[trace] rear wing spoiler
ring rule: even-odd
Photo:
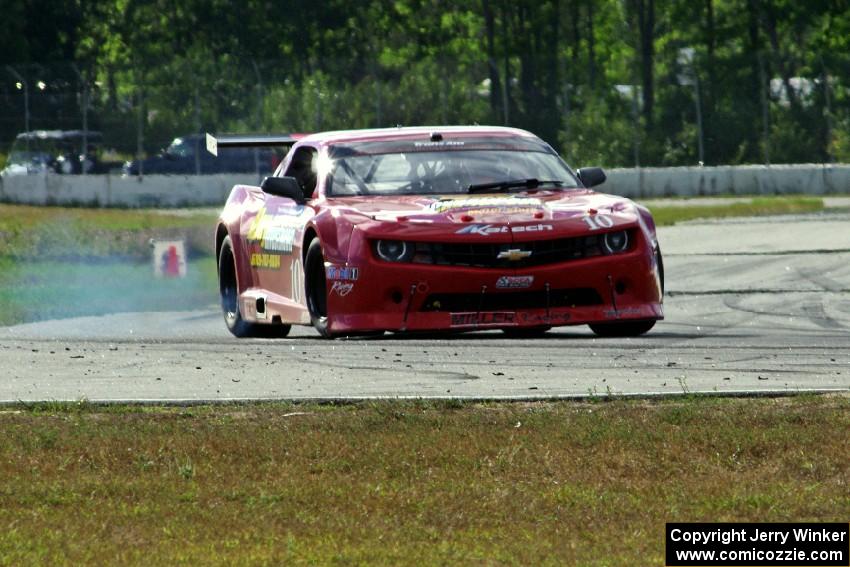
[[[218,148],[253,147],[263,147],[286,146],[294,144],[296,141],[306,136],[306,134],[255,135],[226,135],[216,136],[206,133],[206,149],[213,155],[218,156]]]

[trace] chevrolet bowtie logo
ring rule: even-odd
[[[497,259],[506,259],[510,261],[518,261],[522,259],[526,258],[532,255],[532,252],[519,249],[510,249],[502,251],[497,255]]]

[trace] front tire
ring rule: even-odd
[[[305,273],[306,301],[312,324],[323,338],[334,338],[328,328],[327,291],[326,275],[322,250],[320,241],[316,238],[312,240],[307,250],[304,266]]]
[[[241,338],[257,337],[264,338],[279,338],[286,337],[291,329],[291,325],[275,324],[269,324],[265,325],[249,323],[242,318],[238,303],[238,287],[236,273],[236,267],[231,239],[229,235],[224,238],[219,255],[218,269],[221,305],[225,323],[229,331],[235,336]]]

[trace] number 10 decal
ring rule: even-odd
[[[602,228],[609,228],[613,227],[614,223],[613,219],[606,215],[598,214],[593,216],[587,215],[581,218],[588,226],[590,230],[598,230]]]

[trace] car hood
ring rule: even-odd
[[[586,190],[571,190],[567,191],[539,191],[514,194],[452,195],[435,196],[361,197],[331,198],[332,203],[340,209],[367,216],[374,220],[400,223],[413,222],[423,222],[431,224],[521,224],[548,221],[574,220],[599,213],[616,214],[620,217],[638,215],[633,202],[626,198],[598,193]]]

